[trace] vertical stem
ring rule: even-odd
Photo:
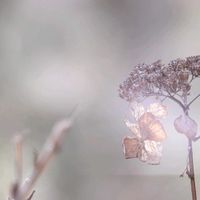
[[[196,190],[195,179],[194,167],[193,154],[192,140],[188,138],[188,149],[189,165],[189,172],[188,170],[187,174],[190,179],[191,189],[192,196],[192,200],[197,200]],[[187,94],[185,94],[183,98],[184,108],[185,106],[184,111],[185,115],[187,116],[189,115],[188,110],[189,110],[189,106],[187,104]]]
[[[189,159],[189,170],[188,174],[189,173],[188,175],[190,179],[191,186],[192,200],[197,200],[196,190],[195,181],[194,166],[193,159],[193,155],[192,140],[190,139],[188,139],[188,143]]]
[[[19,135],[16,135],[14,139],[15,147],[15,160],[16,180],[17,184],[20,184],[22,180],[22,175],[23,165],[22,167],[23,160],[23,156],[22,147],[23,139],[22,135],[18,134]]]

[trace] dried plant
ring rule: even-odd
[[[35,158],[34,160],[34,164],[33,169],[29,177],[25,178],[24,182],[23,180],[22,182],[23,166],[23,157],[22,153],[23,139],[22,135],[19,134],[15,136],[14,140],[15,148],[15,171],[16,177],[12,185],[11,184],[10,193],[8,199],[9,200],[31,200],[35,191],[34,192],[33,187],[40,176],[46,167],[53,156],[57,153],[60,148],[63,137],[69,130],[72,124],[72,119],[65,119],[67,120],[58,121],[60,122],[56,123],[52,130],[52,132],[44,145],[42,149]]]
[[[119,86],[119,93],[120,97],[131,103],[134,102],[141,102],[145,99],[153,96],[159,98],[162,102],[167,98],[172,100],[178,104],[182,108],[183,112],[183,117],[182,115],[175,120],[174,125],[177,131],[181,133],[186,135],[188,140],[188,163],[185,172],[190,179],[191,185],[192,199],[197,200],[195,181],[194,167],[193,160],[193,155],[192,142],[196,141],[200,138],[197,134],[197,126],[196,122],[189,117],[189,109],[192,104],[200,95],[199,93],[194,99],[190,99],[190,94],[192,87],[192,83],[195,79],[200,77],[200,56],[192,56],[185,59],[180,59],[172,60],[169,64],[165,65],[159,60],[149,65],[145,64],[140,64],[134,67],[128,78]]]

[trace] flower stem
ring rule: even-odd
[[[188,140],[188,156],[189,164],[188,162],[189,168],[187,172],[188,177],[190,178],[191,190],[192,196],[192,200],[197,200],[196,188],[195,181],[194,165],[193,156],[193,152],[192,141],[189,137]],[[198,96],[192,100],[188,105],[187,102],[187,96],[186,93],[183,99],[184,107],[185,107],[184,110],[185,115],[189,116],[188,109],[189,111],[189,107],[193,101],[198,98]]]
[[[188,139],[188,143],[189,159],[189,172],[188,176],[190,179],[191,186],[192,200],[197,200],[196,190],[195,179],[194,168],[193,155],[192,140],[190,139]]]
[[[191,189],[192,196],[192,200],[197,200],[196,188],[195,181],[194,165],[193,157],[193,153],[192,140],[188,138],[188,151],[189,167],[189,172],[188,170],[187,174],[190,179]],[[185,113],[188,117],[189,114],[188,113],[188,107],[189,106],[185,107]],[[186,101],[187,103],[187,100]]]

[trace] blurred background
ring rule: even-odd
[[[77,116],[72,130],[65,139],[62,151],[50,164],[36,186],[36,193],[33,199],[51,200],[55,199],[78,200],[103,200],[113,199],[117,200],[132,199],[140,200],[149,199],[175,200],[179,199],[186,200],[191,199],[190,184],[187,177],[179,178],[185,167],[187,154],[187,139],[174,131],[173,120],[180,115],[181,111],[176,105],[169,101],[165,102],[168,108],[168,117],[163,121],[168,137],[164,144],[163,158],[159,166],[150,166],[137,160],[125,160],[122,151],[122,138],[130,133],[123,121],[128,111],[128,103],[118,97],[118,85],[126,79],[134,65],[143,62],[150,63],[160,59],[166,63],[173,59],[200,54],[200,44],[199,40],[200,30],[200,14],[199,10],[200,4],[199,0],[167,0],[163,1],[157,0],[148,1],[142,0],[30,0],[15,1],[9,0],[0,0],[0,8],[0,126],[1,130],[0,149],[1,164],[0,169],[1,174],[0,183],[0,197],[6,199],[9,186],[14,177],[13,166],[13,149],[12,140],[14,133],[24,130],[30,130],[25,135],[24,158],[24,177],[28,175],[32,167],[33,152],[41,148],[55,121],[67,116],[77,104]],[[200,154],[200,142],[194,143],[195,171],[197,175],[197,191],[200,198]],[[196,101],[190,111],[193,118],[200,124],[199,106],[200,102]],[[198,94],[200,81],[196,80],[194,84],[192,96]]]

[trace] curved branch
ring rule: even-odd
[[[35,191],[34,191],[30,194],[31,191],[34,185],[38,179],[41,175],[45,168],[48,164],[51,159],[58,151],[61,146],[61,143],[63,139],[63,137],[71,128],[73,120],[70,118],[58,122],[53,128],[52,133],[47,140],[37,158],[35,162],[31,173],[29,177],[24,180],[22,183],[21,180],[16,180],[21,182],[14,183],[11,187],[10,196],[7,200],[32,200],[33,195]],[[18,177],[16,178],[21,179],[21,158],[22,157],[18,158],[16,164],[19,169],[17,172]],[[17,158],[19,153],[21,156],[21,137],[17,144],[16,152]],[[19,160],[20,162],[18,165]]]
[[[199,97],[200,97],[200,94],[198,94],[195,98],[188,103],[187,105],[188,109],[190,105]]]
[[[170,95],[168,96],[167,97],[176,102],[176,103],[180,105],[184,112],[187,108],[189,108],[187,107],[189,106],[185,107],[182,102],[177,99],[173,96]]]
[[[170,92],[168,91],[167,90],[168,96],[167,94],[168,98],[169,98],[174,101],[178,104],[180,105],[184,112],[188,109],[187,105],[186,108],[183,103],[181,101],[174,97],[174,95],[178,94],[176,93],[172,96]],[[177,90],[177,92],[178,92],[178,91]]]
[[[149,94],[148,96],[157,96],[155,95],[166,97],[164,99],[168,98],[172,100],[178,104],[179,105],[180,105],[184,112],[188,109],[188,106],[185,107],[183,103],[179,100],[173,96],[168,92],[168,95],[163,94],[159,93],[151,93],[151,95]]]

